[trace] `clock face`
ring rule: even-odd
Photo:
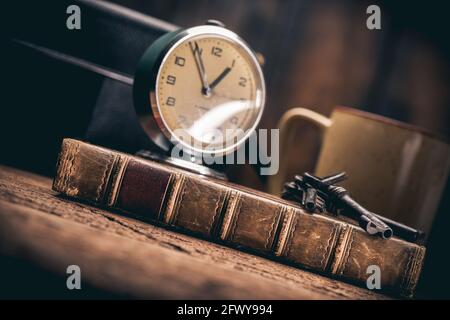
[[[232,151],[248,137],[257,124],[261,115],[264,104],[264,80],[258,63],[250,49],[242,42],[220,34],[199,34],[189,36],[177,42],[167,53],[162,62],[157,75],[155,90],[152,100],[153,113],[159,126],[175,143],[180,142],[184,148],[195,152],[215,154],[225,154]]]

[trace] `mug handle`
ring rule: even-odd
[[[286,181],[286,174],[289,155],[287,153],[288,147],[293,137],[293,133],[294,123],[300,120],[304,120],[313,124],[319,129],[322,137],[326,129],[331,126],[332,120],[320,114],[309,109],[297,107],[298,108],[293,108],[284,113],[280,119],[277,126],[280,130],[279,141],[279,147],[280,155],[284,154],[280,159],[279,169],[276,175],[269,176],[268,181],[268,192],[277,196],[281,195],[281,192]]]

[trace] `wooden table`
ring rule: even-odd
[[[386,299],[386,296],[266,259],[138,221],[131,218],[63,198],[51,190],[51,179],[0,165],[0,256],[1,280],[0,293],[1,297],[88,298],[117,298],[224,299]],[[68,265],[78,265],[81,270],[81,290],[68,290],[66,284]]]

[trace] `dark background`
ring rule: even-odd
[[[307,107],[326,115],[330,114],[334,105],[347,105],[415,124],[450,138],[450,111],[449,76],[450,50],[446,11],[440,1],[416,2],[412,1],[288,0],[283,1],[265,0],[251,1],[115,0],[119,4],[183,27],[201,24],[209,18],[219,19],[249,42],[254,49],[264,55],[266,62],[264,69],[268,90],[268,101],[260,128],[273,128],[284,111],[295,106]],[[51,59],[15,43],[11,39],[22,39],[85,57],[131,75],[145,47],[163,32],[148,29],[145,25],[114,22],[110,25],[101,18],[82,10],[82,31],[68,31],[65,27],[65,7],[77,1],[13,1],[3,9],[2,56],[0,65],[3,71],[2,100],[0,111],[0,163],[52,176],[58,150],[62,137],[74,137],[128,152],[147,147],[149,142],[138,124],[133,110],[130,87]],[[419,286],[419,297],[450,297],[448,249],[449,243],[447,229],[450,225],[450,193],[448,184],[429,242],[426,264]],[[289,172],[293,173],[313,168],[314,163],[307,154],[317,154],[318,138],[310,128],[297,129],[298,144],[289,153]],[[375,3],[382,8],[382,30],[367,30],[366,25],[366,7]],[[259,188],[263,187],[248,169],[231,176],[234,181]]]

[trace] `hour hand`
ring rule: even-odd
[[[209,96],[210,94],[211,89],[208,83],[208,82],[204,66],[203,61],[201,57],[201,50],[196,41],[193,42],[189,42],[189,45],[193,54],[196,64],[200,77],[202,84],[202,92],[205,96]]]
[[[211,90],[219,84],[226,76],[232,69],[230,67],[226,67],[218,77],[210,84],[210,88]]]

